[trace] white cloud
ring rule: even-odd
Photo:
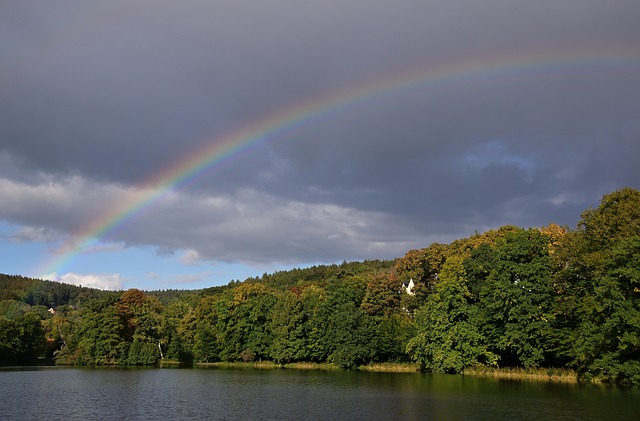
[[[41,277],[44,279],[68,284],[104,290],[122,290],[124,285],[124,278],[119,274],[89,274],[67,273],[59,275],[55,272]]]
[[[48,243],[54,241],[56,237],[55,233],[48,229],[41,227],[22,226],[14,230],[10,235],[10,240],[18,243],[31,242],[39,242]]]
[[[156,237],[154,241],[175,249],[188,247],[181,257],[182,262],[192,264],[198,261],[209,260],[230,262],[237,261],[253,264],[272,262],[285,263],[319,261],[333,261],[343,259],[393,257],[404,254],[411,241],[416,241],[415,233],[394,221],[385,213],[359,210],[330,203],[311,203],[275,197],[253,189],[245,189],[227,197],[223,200],[211,200],[214,198],[184,195],[174,202],[164,204],[155,216],[154,227],[139,225],[133,227],[129,235],[148,239]]]
[[[140,189],[129,188],[115,183],[101,183],[92,181],[78,175],[67,177],[55,177],[51,175],[41,174],[38,179],[27,182],[0,177],[0,197],[11,198],[0,202],[0,219],[4,219],[14,223],[51,229],[61,233],[71,233],[107,210],[112,209],[116,204],[129,199],[135,195],[141,195]]]
[[[184,251],[180,257],[180,261],[184,264],[188,266],[197,266],[202,258],[200,254],[197,250],[191,249],[186,249],[188,250]]]

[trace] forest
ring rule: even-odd
[[[603,196],[598,207],[584,210],[575,229],[555,225],[533,228],[506,226],[444,244],[432,244],[396,259],[349,262],[278,272],[201,290],[129,291],[103,291],[12,275],[0,275],[0,364],[29,364],[43,359],[71,365],[154,365],[165,359],[188,365],[201,362],[274,361],[277,365],[295,362],[326,362],[350,369],[374,362],[416,362],[424,372],[459,373],[470,367],[572,368],[581,381],[595,380],[622,385],[640,385],[640,190],[625,188]]]

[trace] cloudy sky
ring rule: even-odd
[[[556,223],[574,228],[583,209],[597,205],[602,195],[623,187],[640,188],[640,3],[636,0],[402,0],[388,1],[366,0],[182,0],[60,0],[8,1],[0,1],[0,273],[20,274],[103,288],[184,289],[202,288],[281,269],[350,260],[394,258],[434,242],[446,242],[507,224],[529,227]],[[179,165],[189,170],[188,157],[203,154],[210,163],[187,182],[174,183]],[[231,152],[222,160],[217,147]]]

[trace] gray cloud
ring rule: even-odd
[[[334,261],[340,258],[367,258],[392,257],[419,243],[416,234],[386,214],[359,210],[331,204],[313,204],[282,199],[253,190],[243,190],[232,196],[204,196],[174,192],[163,197],[152,207],[142,212],[137,218],[123,223],[103,235],[103,241],[121,243],[127,246],[154,246],[159,253],[183,250],[183,261],[209,260],[225,262],[240,262],[256,265],[270,262],[293,264],[299,262]],[[102,210],[112,207],[114,201],[121,201],[132,195],[140,197],[146,193],[121,186],[78,181],[77,179],[67,179],[60,182],[46,183],[30,186],[0,180],[0,195],[13,198],[0,206],[0,212],[12,223],[25,225],[12,236],[17,240],[52,238],[58,233],[60,251],[65,251],[69,246],[62,235],[92,220]],[[42,221],[44,213],[49,217]]]
[[[550,222],[574,225],[581,210],[596,203],[602,194],[624,186],[639,187],[640,104],[638,2],[629,0],[542,1],[525,3],[502,0],[414,1],[198,1],[173,2],[137,1],[82,2],[67,0],[56,2],[19,2],[3,8],[0,29],[0,113],[0,219],[25,226],[14,235],[22,240],[73,232],[143,180],[198,147],[283,108],[368,81],[379,80],[420,67],[428,68],[480,58],[517,56],[533,52],[605,51],[626,47],[633,65],[548,72],[533,71],[451,85],[446,89],[418,89],[328,115],[267,142],[227,166],[207,174],[108,238],[129,245],[146,245],[169,251],[189,251],[184,259],[259,262],[331,261],[344,258],[390,257],[432,241],[449,241],[478,230],[510,223],[529,227]]]

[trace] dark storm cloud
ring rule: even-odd
[[[11,199],[0,205],[0,218],[26,227],[71,232],[137,182],[161,170],[191,150],[280,109],[366,81],[377,80],[417,68],[460,62],[475,58],[523,55],[530,51],[587,51],[634,47],[640,57],[639,3],[635,1],[426,1],[191,1],[179,2],[134,1],[88,2],[15,2],[0,13],[0,102],[0,190]],[[640,184],[636,161],[640,153],[640,79],[637,66],[623,71],[598,70],[560,74],[530,73],[512,78],[400,93],[391,98],[327,116],[268,142],[227,166],[203,177],[174,202],[170,201],[110,239],[132,245],[151,245],[166,250],[191,249],[203,258],[228,261],[309,261],[393,255],[429,241],[445,241],[498,225],[575,224],[580,212],[610,190]]]
[[[452,212],[480,212],[509,198],[529,196],[543,202],[563,192],[584,191],[585,187],[595,196],[609,190],[611,180],[616,179],[616,183],[636,185],[638,176],[632,153],[639,128],[633,115],[637,110],[633,98],[640,90],[633,78],[611,82],[605,79],[592,78],[569,90],[561,86],[539,87],[528,85],[510,88],[509,94],[472,92],[455,92],[450,95],[458,100],[447,103],[409,103],[404,109],[414,110],[410,118],[405,115],[393,115],[390,109],[360,120],[356,128],[345,128],[344,139],[337,132],[315,141],[312,153],[301,149],[310,142],[290,146],[292,165],[299,164],[292,172],[302,179],[300,188],[292,191],[303,191],[303,185],[316,184],[329,194],[355,193],[354,200],[367,191],[381,201],[361,201],[360,207],[375,203],[376,208],[405,214],[415,212],[426,216],[453,217]],[[593,82],[606,85],[612,97],[597,95],[602,88],[590,89]],[[514,223],[536,223],[531,218]],[[349,197],[344,197],[340,203],[348,203]],[[527,92],[539,92],[536,97]]]

